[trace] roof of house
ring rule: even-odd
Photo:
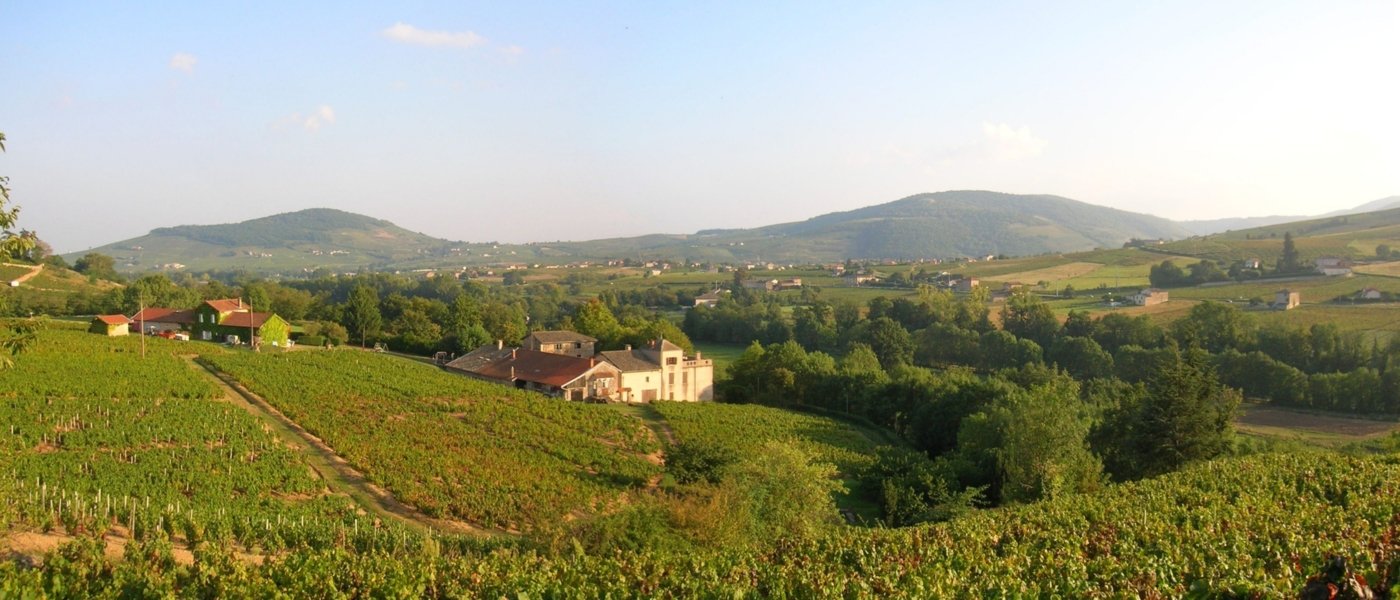
[[[220,313],[246,310],[249,308],[243,304],[241,299],[223,299],[207,300],[204,304],[210,306]]]
[[[721,292],[719,289],[714,291],[708,292],[697,296],[696,300],[717,300],[722,298]]]
[[[592,342],[596,342],[597,339],[580,333],[564,330],[533,331],[528,337],[533,338],[542,343]]]
[[[494,360],[477,360],[478,364],[472,368],[462,369],[484,377],[506,381],[519,380],[555,387],[562,387],[594,370],[600,363],[592,359],[521,349],[506,349],[496,350],[494,346],[489,346],[490,353],[498,357]],[[448,364],[451,366],[476,353],[476,351]]]
[[[95,319],[109,325],[116,325],[127,324],[131,322],[125,315],[98,315]]]
[[[236,312],[224,318],[218,325],[229,327],[260,327],[276,315],[272,313],[264,313]]]
[[[663,338],[660,341],[660,349],[664,351],[683,351],[683,349],[677,345]],[[655,349],[657,345],[656,341],[653,341],[648,344],[649,348]]]
[[[186,324],[194,322],[194,314],[192,310],[157,307],[148,307],[130,317],[133,322]]]
[[[480,347],[457,358],[447,363],[447,367],[465,371],[473,371],[491,362],[504,358],[508,358],[514,348],[499,348],[494,344],[489,344]]]
[[[600,357],[623,372],[655,371],[660,368],[659,363],[653,361],[652,354],[644,350],[633,349],[630,350],[606,351],[598,353]]]

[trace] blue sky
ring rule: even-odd
[[[1173,218],[1322,213],[1400,192],[1400,1],[1240,2],[585,3],[201,3],[197,6],[133,6],[129,3],[9,2],[0,21],[0,129],[9,137],[0,172],[10,176],[21,223],[66,253],[138,235],[159,226],[229,222],[326,205],[374,216],[435,236],[473,241],[552,241],[762,225],[885,202],[917,193],[964,188],[1050,194]]]

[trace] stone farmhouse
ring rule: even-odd
[[[484,346],[447,363],[445,367],[479,379],[507,383],[516,387],[570,400],[617,400],[620,376],[616,368],[595,358],[582,358],[561,353],[506,347],[499,341],[495,344]]]
[[[1301,304],[1301,297],[1299,292],[1286,289],[1276,292],[1274,301],[1270,305],[1271,308],[1278,310],[1289,310],[1295,308]]]
[[[592,353],[597,339],[570,331],[538,331],[526,337],[523,348],[508,348],[500,341],[477,349],[445,364],[446,368],[478,378],[495,381],[571,400],[591,400],[621,402],[648,402],[660,400],[689,401],[708,401],[714,398],[713,361],[698,355],[689,358],[680,347],[663,339],[654,340],[645,347]]]
[[[1151,306],[1164,303],[1169,300],[1169,293],[1165,290],[1153,288],[1146,288],[1129,298],[1134,304],[1140,306]]]

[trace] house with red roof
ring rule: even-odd
[[[143,332],[149,335],[155,335],[170,332],[178,332],[189,328],[194,322],[194,310],[157,307],[146,307],[131,317],[130,320],[139,332]]]
[[[454,370],[476,378],[508,384],[520,389],[527,389],[570,400],[612,400],[616,395],[621,376],[616,368],[604,361],[561,354],[518,348],[507,348],[498,342],[477,349],[444,365],[448,369]]]
[[[111,337],[128,335],[130,321],[126,316],[118,314],[119,315],[99,315],[93,319],[89,331],[95,333],[106,335]]]

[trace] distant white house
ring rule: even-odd
[[[1352,274],[1350,262],[1341,258],[1329,257],[1315,259],[1315,266],[1317,271],[1326,276],[1348,276]]]
[[[1151,306],[1164,303],[1169,300],[1169,293],[1165,290],[1153,288],[1146,288],[1135,294],[1129,298],[1135,305],[1142,306]]]

